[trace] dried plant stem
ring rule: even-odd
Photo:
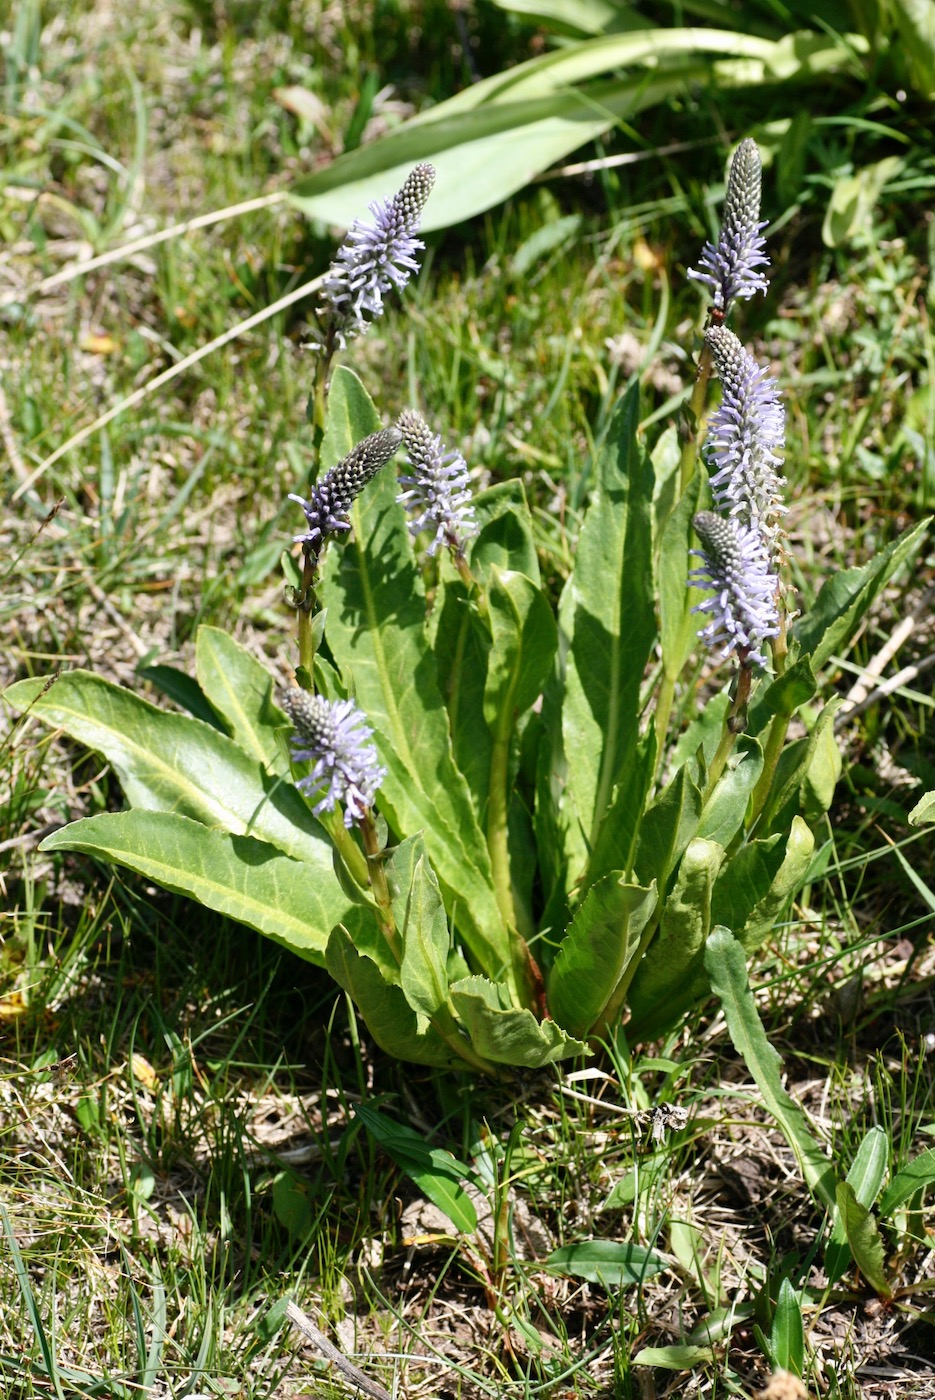
[[[286,1304],[285,1315],[295,1328],[316,1347],[319,1352],[339,1370],[345,1380],[372,1400],[392,1400],[390,1393],[377,1383],[372,1381],[346,1358],[291,1300]]]

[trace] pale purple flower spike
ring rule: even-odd
[[[434,434],[419,412],[407,408],[399,417],[397,422],[413,473],[399,476],[400,484],[409,488],[396,497],[397,502],[405,505],[412,518],[408,525],[413,538],[425,530],[434,529],[435,535],[427,550],[428,555],[434,555],[440,544],[446,544],[453,550],[462,553],[466,539],[477,532],[467,464],[459,452],[446,450],[439,435]]]
[[[765,240],[760,233],[768,221],[759,220],[762,170],[758,148],[754,140],[747,137],[738,147],[731,161],[720,234],[717,243],[706,242],[700,261],[702,271],[688,269],[688,277],[705,283],[711,291],[714,307],[725,315],[733,298],[748,299],[767,289],[766,277],[757,269],[770,264],[764,252]]]
[[[759,527],[770,556],[774,551],[779,528],[778,519],[787,511],[781,500],[786,481],[781,472],[785,417],[777,382],[745,349],[737,337],[726,326],[713,326],[704,334],[722,385],[722,404],[709,416],[704,455],[717,470],[710,480],[716,504],[743,525]]]
[[[777,594],[778,580],[771,570],[769,558],[758,528],[741,525],[734,519],[725,519],[707,510],[694,515],[693,526],[704,548],[692,552],[702,559],[702,567],[689,573],[689,582],[697,587],[714,589],[714,595],[692,610],[710,615],[711,621],[702,629],[701,638],[710,647],[722,647],[724,656],[738,650],[741,662],[753,662],[762,666],[767,664],[760,645],[779,631]]]
[[[363,333],[371,322],[382,314],[385,294],[394,286],[401,290],[418,267],[416,254],[425,245],[414,236],[419,229],[422,212],[435,180],[435,168],[425,162],[413,168],[399,192],[393,198],[370,203],[371,222],[364,218],[354,220],[322,286],[328,333],[340,349],[345,348],[347,341]]]
[[[379,763],[375,747],[369,741],[373,733],[361,711],[351,700],[329,701],[322,696],[294,688],[280,694],[280,703],[292,722],[295,730],[290,744],[293,762],[311,761],[314,765],[310,773],[297,781],[296,786],[310,796],[320,795],[313,809],[314,815],[333,810],[338,803],[344,805],[344,825],[349,828],[362,821],[374,804],[377,792],[387,772]]]
[[[329,535],[350,530],[348,511],[357,495],[394,455],[402,440],[402,433],[394,426],[368,436],[355,446],[350,453],[312,486],[309,500],[291,492],[289,498],[301,506],[305,514],[308,527],[306,531],[294,537],[294,542],[302,542],[308,553],[317,556]]]

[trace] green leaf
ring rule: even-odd
[[[815,727],[815,738],[808,755],[800,789],[801,812],[807,821],[816,824],[831,806],[838,781],[843,770],[841,751],[835,736],[833,720],[836,709],[829,705],[824,708]]]
[[[862,620],[882,590],[897,571],[918,550],[932,522],[929,516],[876,554],[866,565],[841,571],[831,576],[824,584],[813,607],[793,628],[793,635],[810,661],[815,675],[832,656],[845,654]]]
[[[908,61],[914,82],[922,95],[929,97],[935,96],[935,11],[929,0],[893,0],[893,12],[900,35],[902,52]]]
[[[712,890],[725,853],[723,846],[697,837],[690,842],[681,860],[675,885],[666,899],[658,931],[640,961],[628,995],[631,1019],[628,1025],[628,1037],[632,1044],[657,1038],[670,1026],[677,1023],[697,1000],[707,995],[709,987],[703,964],[703,946],[710,928]]]
[[[294,861],[273,846],[252,837],[212,829],[177,813],[136,810],[121,813],[103,814],[77,821],[49,835],[42,843],[41,850],[74,850],[124,866],[174,892],[183,894],[261,932],[307,959],[321,963],[330,930],[336,922],[356,917],[334,874],[330,853],[322,842],[319,862]]]
[[[697,830],[702,810],[702,793],[690,776],[687,767],[683,767],[675,775],[644,814],[639,831],[634,866],[637,879],[646,886],[655,881],[660,891],[664,891],[671,873]]]
[[[880,1297],[892,1298],[892,1290],[886,1277],[883,1242],[876,1222],[870,1210],[857,1199],[854,1188],[847,1182],[837,1184],[836,1202],[854,1261],[867,1282]]]
[[[539,565],[532,520],[522,479],[514,478],[479,493],[473,500],[478,533],[469,543],[469,563],[476,578],[486,586],[492,566],[525,574],[538,586],[540,582]],[[453,566],[446,560],[444,566],[453,573]]]
[[[277,732],[285,723],[285,717],[272,700],[273,680],[266,668],[248,651],[223,630],[202,624],[196,636],[196,672],[201,688],[213,706],[225,719],[236,742],[266,769],[288,775],[289,765],[286,750]]]
[[[275,1174],[272,1184],[272,1204],[275,1217],[285,1228],[291,1241],[295,1241],[304,1237],[311,1228],[313,1217],[308,1180],[288,1168]]]
[[[563,940],[549,979],[548,990],[549,1009],[556,1021],[573,1035],[584,1036],[603,1019],[608,1007],[614,1005],[616,989],[639,950],[641,936],[656,907],[657,893],[655,886],[647,888],[627,883],[619,871],[606,876],[591,888],[576,912]]]
[[[808,655],[800,658],[781,675],[777,677],[767,686],[758,690],[750,706],[749,715],[748,734],[760,734],[775,714],[790,716],[802,705],[808,702],[818,692],[818,684],[813,673],[811,661]]]
[[[833,734],[833,721],[843,702],[840,697],[836,697],[822,707],[806,738],[787,745],[780,756],[762,818],[763,830],[786,830],[793,814],[801,812],[805,816],[817,815],[809,805],[812,793],[808,785],[810,774],[814,774],[819,784],[816,797],[833,796],[838,764],[829,749],[836,744]],[[816,813],[821,816],[825,808]]]
[[[912,826],[919,826],[935,823],[935,791],[929,791],[916,803],[908,815],[908,823]]]
[[[332,977],[352,998],[358,1007],[375,1042],[386,1053],[396,1059],[421,1064],[463,1069],[466,1065],[449,1048],[428,1022],[411,1007],[400,987],[387,981],[377,963],[357,948],[346,927],[337,926],[332,932],[325,950],[325,964]]]
[[[598,463],[597,488],[581,529],[573,572],[563,593],[559,626],[568,640],[561,733],[567,762],[565,777],[572,873],[580,875],[612,800],[614,789],[632,760],[639,735],[638,724],[641,680],[656,636],[654,600],[652,596],[651,519],[653,476],[650,460],[636,438],[639,409],[638,385],[634,385],[616,408]]]
[[[644,1347],[633,1356],[631,1362],[632,1366],[653,1367],[674,1371],[691,1370],[697,1366],[714,1363],[714,1353],[712,1348],[692,1345],[671,1345],[663,1347]]]
[[[446,711],[438,686],[436,665],[426,635],[424,591],[414,560],[403,510],[396,502],[396,476],[385,470],[357,499],[353,512],[355,540],[330,545],[319,592],[328,610],[328,642],[343,675],[372,726],[380,756],[389,771],[381,787],[380,808],[401,838],[422,830],[431,862],[454,915],[455,927],[479,967],[492,977],[513,977],[508,938],[494,895],[487,849],[465,780],[454,764]],[[372,432],[378,420],[361,384],[347,369],[339,368],[334,374],[329,400],[328,455],[346,455],[350,435]]]
[[[429,624],[434,649],[440,692],[445,697],[455,763],[465,778],[472,797],[476,819],[481,827],[485,826],[493,743],[490,729],[484,718],[484,697],[491,640],[489,631],[480,619],[462,580],[458,577],[442,584]]]
[[[905,168],[905,160],[899,156],[891,156],[862,168],[854,174],[838,178],[834,185],[823,223],[822,238],[827,247],[838,247],[859,236],[866,237],[872,232],[874,211],[886,186],[901,175]]]
[[[604,1240],[593,1240],[555,1249],[543,1263],[549,1272],[583,1279],[610,1289],[623,1288],[641,1284],[651,1277],[672,1267],[672,1261],[663,1254],[638,1244]]]
[[[736,743],[733,753],[702,812],[697,831],[698,836],[716,842],[726,849],[743,826],[750,797],[763,769],[762,749],[756,740],[742,735]]]
[[[196,680],[178,668],[162,664],[136,668],[136,673],[140,678],[148,681],[161,693],[192,715],[224,733],[228,732],[222,720],[208,701]]]
[[[450,940],[446,916],[440,890],[428,859],[423,838],[419,835],[406,840],[393,852],[386,869],[392,896],[393,913],[402,944],[400,984],[410,1006],[430,1018],[447,1004],[448,992],[447,962]]]
[[[816,73],[852,68],[855,53],[865,53],[868,45],[855,34],[843,40],[799,32],[777,42],[725,30],[702,28],[662,28],[593,39],[545,54],[476,83],[402,124],[382,139],[349,152],[302,179],[294,186],[293,199],[308,215],[348,226],[374,198],[394,195],[415,163],[430,159],[438,171],[437,185],[423,215],[422,229],[442,228],[473,217],[514,194],[544,169],[617,124],[696,85],[710,83],[721,91],[773,82],[814,80]],[[635,70],[610,80],[587,81],[625,67]]]
[[[877,1124],[869,1130],[862,1139],[846,1179],[854,1191],[856,1200],[863,1206],[869,1208],[876,1199],[888,1167],[890,1147],[887,1133]],[[824,1266],[829,1283],[833,1284],[844,1275],[851,1258],[851,1252],[840,1210],[836,1207],[833,1218],[831,1235],[825,1254]]]
[[[660,635],[664,673],[673,682],[677,680],[695,645],[699,626],[698,616],[692,614],[692,607],[701,600],[702,594],[687,583],[692,561],[689,553],[693,546],[693,518],[699,507],[703,473],[696,470],[688,487],[672,511],[662,530],[657,567],[660,620]]]
[[[890,1216],[906,1201],[935,1181],[935,1148],[930,1148],[923,1151],[896,1174],[883,1194],[879,1207],[881,1216],[885,1218]]]
[[[374,1109],[362,1104],[354,1104],[354,1112],[380,1146],[414,1182],[423,1194],[447,1216],[460,1233],[473,1233],[477,1227],[476,1208],[460,1183],[470,1175],[470,1169],[446,1150],[429,1146],[419,1134]]]
[[[804,1369],[805,1349],[804,1329],[800,1302],[788,1278],[784,1278],[781,1283],[777,1302],[774,1313],[770,1339],[774,1362],[777,1367],[801,1377]]]
[[[795,1154],[807,1185],[815,1200],[830,1210],[834,1207],[836,1182],[832,1166],[813,1135],[802,1107],[793,1101],[781,1083],[782,1060],[767,1039],[749,984],[743,946],[725,927],[712,931],[706,943],[705,964],[714,993],[721,1001],[732,1042],[755,1080],[766,1106]]]
[[[736,929],[736,937],[748,954],[757,948],[771,932],[784,914],[790,900],[801,887],[807,873],[814,849],[814,835],[802,819],[796,816],[787,837],[782,833],[745,845],[723,866],[715,884],[712,901],[712,921]]]
[[[505,738],[514,731],[516,717],[530,708],[539,696],[550,672],[557,647],[557,628],[548,600],[535,583],[521,574],[493,567],[488,594],[489,614],[492,636],[484,698],[484,716],[495,736]]]
[[[648,794],[652,786],[656,760],[655,732],[651,729],[638,742],[631,762],[627,764],[614,791],[611,802],[591,854],[583,884],[590,885],[612,871],[627,872],[632,868],[637,839]]]
[[[480,1055],[494,1063],[534,1068],[574,1055],[589,1053],[586,1045],[568,1035],[553,1021],[538,1022],[531,1011],[510,1006],[494,984],[479,976],[470,976],[451,985],[450,992],[452,1004],[468,1031],[473,1048]]]
[[[234,834],[248,834],[318,868],[331,864],[331,845],[293,784],[268,773],[232,739],[194,718],[162,710],[136,695],[87,671],[64,672],[43,694],[43,681],[22,681],[6,690],[6,698],[19,709],[31,708],[31,713],[109,759],[132,807],[175,813]]]

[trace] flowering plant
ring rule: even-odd
[[[619,402],[597,462],[596,485],[556,613],[541,582],[529,507],[518,479],[472,495],[468,465],[413,407],[386,426],[358,377],[333,359],[381,313],[387,292],[403,287],[416,266],[418,224],[435,172],[419,165],[399,193],[352,227],[325,281],[312,401],[320,473],[297,502],[306,523],[284,561],[299,640],[295,683],[278,688],[262,665],[220,628],[200,628],[189,715],[172,712],[87,672],[18,683],[7,697],[106,755],[121,779],[131,810],[83,818],[46,838],[45,850],[81,850],[127,866],[252,926],[326,968],[355,1001],[377,1042],[393,1055],[419,1062],[494,1072],[502,1065],[535,1066],[582,1052],[625,1022],[630,1038],[656,1037],[709,991],[703,948],[713,928],[728,928],[749,955],[771,934],[816,866],[815,835],[841,768],[832,724],[838,701],[818,702],[820,668],[845,649],[883,586],[921,541],[924,523],[859,567],[827,580],[810,612],[794,622],[784,581],[783,410],[778,385],[726,324],[735,304],[767,290],[758,151],[748,139],[731,161],[722,229],[692,274],[711,295],[683,450],[670,430],[649,450],[640,435],[637,386]],[[722,398],[705,423],[706,398],[716,373]],[[788,738],[796,712],[805,731]]]

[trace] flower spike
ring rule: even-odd
[[[700,260],[701,270],[688,269],[688,277],[705,283],[711,291],[714,308],[722,320],[734,298],[748,299],[767,288],[767,278],[758,269],[770,264],[764,252],[765,240],[760,233],[768,221],[759,220],[762,170],[758,148],[754,140],[748,138],[741,142],[732,159],[729,172],[721,228],[717,243],[706,242]]]
[[[427,550],[431,557],[441,543],[445,543],[456,553],[463,554],[466,539],[477,531],[471,495],[467,464],[459,452],[446,450],[439,435],[433,434],[425,419],[416,411],[407,408],[396,421],[412,468],[412,474],[399,476],[400,484],[409,488],[396,497],[412,516],[409,526],[413,538],[426,529],[435,529],[435,536]]]
[[[279,695],[280,703],[294,726],[290,753],[294,762],[312,761],[314,765],[311,772],[296,783],[300,791],[320,797],[313,808],[314,815],[333,810],[338,802],[344,806],[344,824],[348,828],[363,821],[374,804],[377,791],[387,772],[379,763],[375,746],[369,742],[373,733],[360,709],[350,700],[329,701],[322,696],[292,687]]]
[[[786,481],[780,471],[784,441],[784,413],[777,383],[726,326],[714,325],[704,335],[722,383],[722,403],[708,418],[705,456],[717,470],[710,480],[716,504],[743,525],[758,527],[772,556],[779,531],[778,518],[787,510],[781,500]]]
[[[422,212],[435,180],[435,168],[424,162],[413,169],[399,192],[391,199],[372,202],[369,207],[372,221],[362,218],[354,221],[337,253],[324,283],[323,300],[326,311],[328,340],[342,350],[349,340],[361,335],[372,321],[382,314],[385,295],[394,285],[401,290],[419,266],[415,254],[425,246],[414,235],[419,229]]]
[[[368,436],[355,446],[350,453],[313,485],[309,500],[290,492],[289,499],[299,504],[305,513],[308,529],[293,540],[303,544],[308,555],[318,556],[327,537],[335,533],[349,530],[350,524],[348,513],[354,500],[364,487],[386,464],[396,452],[402,440],[402,433],[393,426]]]
[[[725,656],[736,650],[741,661],[767,665],[761,644],[779,632],[777,595],[778,579],[772,572],[762,538],[757,528],[741,525],[734,519],[724,519],[708,510],[694,515],[693,525],[704,549],[693,552],[702,559],[702,567],[689,573],[689,582],[700,588],[714,589],[714,595],[692,610],[712,615],[711,620],[700,632],[701,639],[711,647],[721,646]]]

